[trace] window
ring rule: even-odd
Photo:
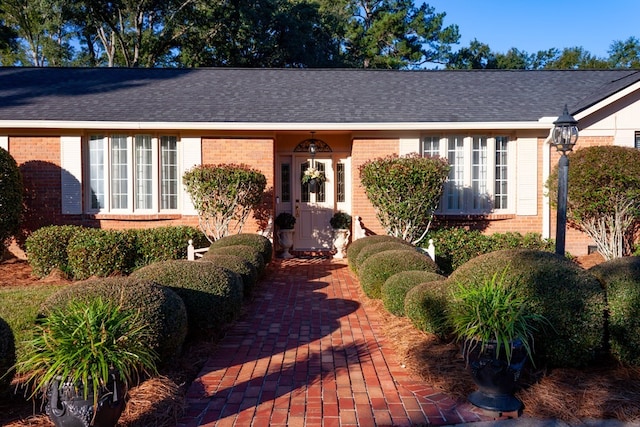
[[[490,137],[480,135],[470,137],[456,136],[452,135],[444,137],[436,136],[427,136],[422,139],[422,156],[439,156],[447,159],[451,167],[439,210],[442,213],[461,214],[486,213],[496,210],[504,210],[509,209],[508,161],[509,153],[509,138],[504,136]]]
[[[634,146],[636,149],[640,149],[640,132],[635,132],[635,135]]]
[[[114,134],[112,135],[91,135],[88,141],[89,173],[89,205],[91,211],[110,212],[140,212],[144,213],[178,209],[179,180],[177,136],[130,135]]]

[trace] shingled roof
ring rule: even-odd
[[[0,68],[0,120],[9,120],[234,123],[334,123],[506,122],[537,121],[543,117],[557,117],[566,103],[574,113],[587,107],[640,80],[640,73],[633,70],[477,71],[395,71],[348,69],[240,69],[218,68],[182,69],[70,68]]]

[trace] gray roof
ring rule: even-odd
[[[541,117],[557,117],[565,104],[575,113],[640,80],[640,72],[633,70],[506,71],[502,70],[436,71],[403,71],[344,69],[243,69],[221,68],[180,69],[72,68],[0,68],[0,120],[123,121],[131,122],[300,123],[337,123],[484,122],[538,121]]]

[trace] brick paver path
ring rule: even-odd
[[[242,318],[230,329],[189,389],[187,396],[188,410],[179,425],[184,427],[197,426],[365,426],[400,426],[453,424],[485,419],[467,403],[455,401],[412,376],[400,366],[392,349],[385,341],[380,329],[381,316],[374,310],[359,304],[357,280],[343,260],[295,259],[275,261]]]

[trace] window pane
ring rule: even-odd
[[[487,141],[486,137],[473,137],[472,156],[472,180],[473,204],[473,210],[489,210],[489,197],[487,189]]]
[[[291,191],[290,187],[291,173],[291,167],[289,163],[285,164],[281,164],[281,192],[282,202],[291,202]]]
[[[445,191],[446,205],[447,209],[452,210],[457,210],[462,209],[463,205],[464,187],[464,142],[462,137],[450,137],[448,141],[447,154],[448,162],[451,167]]]
[[[154,206],[152,205],[153,183],[153,160],[151,138],[149,135],[136,135],[135,140],[135,159],[136,171],[135,175],[136,191],[136,198],[135,209],[150,209]]]
[[[496,150],[495,173],[494,205],[496,209],[508,209],[508,183],[507,179],[508,175],[507,163],[508,155],[508,137],[496,137]]]
[[[325,202],[326,200],[326,182],[317,185],[316,200],[316,202]],[[325,172],[325,164],[321,162],[316,161],[315,164],[316,169],[321,172]]]
[[[128,164],[127,137],[123,135],[115,135],[111,137],[111,204],[113,209],[127,209],[128,205],[127,201],[128,197]]]
[[[424,157],[428,156],[431,157],[440,156],[440,138],[433,136],[423,138],[422,149],[422,156]]]
[[[105,155],[104,157],[105,141],[104,136],[91,136],[89,142],[89,177],[91,197],[91,209],[101,209],[105,208]]]
[[[161,180],[161,209],[178,209],[178,165],[177,142],[177,137],[173,136],[163,136],[161,139]]]
[[[346,193],[345,186],[346,182],[345,173],[345,163],[337,163],[336,168],[337,192],[337,202],[346,202]]]
[[[306,184],[302,184],[301,191],[301,202],[306,203],[310,202],[310,194],[309,183],[304,183]],[[305,162],[301,164],[301,166],[300,177],[304,176],[304,172],[309,168],[309,162]]]

